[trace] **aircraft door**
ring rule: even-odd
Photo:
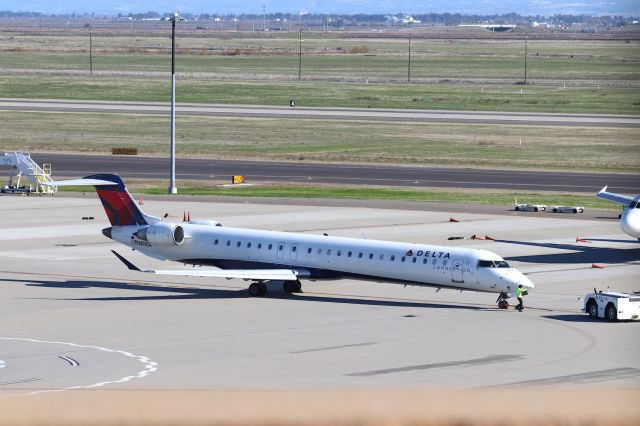
[[[464,279],[463,275],[464,271],[464,261],[460,259],[453,259],[451,264],[452,282],[459,283],[464,283]]]
[[[277,250],[276,255],[277,259],[283,260],[285,249],[285,243],[283,242],[278,242],[276,249]]]
[[[293,243],[292,245],[291,243],[290,256],[290,260],[292,261],[296,261],[297,259],[297,255],[299,243]]]

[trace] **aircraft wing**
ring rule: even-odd
[[[611,201],[620,204],[627,206],[635,199],[632,197],[619,194],[607,192],[607,186],[606,186],[596,194],[597,197]]]
[[[298,279],[299,272],[289,269],[249,269],[243,270],[219,269],[199,268],[176,270],[142,270],[112,249],[112,253],[128,267],[128,269],[140,272],[151,273],[162,275],[191,276],[206,277],[213,277],[231,279],[235,278],[246,280],[273,280],[294,281]]]

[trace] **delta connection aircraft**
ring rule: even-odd
[[[498,307],[508,308],[507,300],[519,285],[529,289],[534,287],[530,280],[494,253],[484,250],[338,237],[288,232],[278,232],[227,227],[214,220],[192,220],[180,223],[170,223],[144,213],[135,202],[118,175],[96,174],[82,179],[56,182],[56,186],[69,185],[94,185],[112,226],[101,230],[105,236],[156,259],[174,261],[186,264],[216,267],[175,270],[142,270],[114,251],[113,252],[130,270],[167,275],[236,278],[252,281],[248,288],[250,296],[264,296],[269,285],[281,285],[286,292],[301,292],[300,279],[318,280],[347,278],[412,285],[498,293]]]
[[[596,194],[597,197],[618,203],[624,206],[624,210],[620,217],[620,226],[625,233],[640,240],[640,194],[634,197],[613,193],[607,192],[607,185]]]

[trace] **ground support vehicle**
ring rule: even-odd
[[[605,292],[595,292],[589,293],[584,297],[583,311],[593,318],[603,318],[610,321],[623,320],[640,320],[640,294],[633,294],[614,292],[609,291]]]
[[[552,206],[549,210],[554,213],[583,213],[584,211],[584,207],[580,206]]]

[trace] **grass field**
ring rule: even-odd
[[[184,186],[180,186],[179,191],[180,195],[206,196],[250,197],[266,197],[316,199],[340,199],[406,201],[425,202],[468,203],[513,206],[516,196],[520,202],[540,204],[581,206],[592,209],[619,210],[614,204],[597,198],[591,195],[580,195],[572,194],[500,191],[485,191],[441,189],[410,190],[399,188],[377,188],[357,186],[283,185],[269,185],[222,187],[215,185],[203,186],[193,182],[186,182]],[[153,181],[142,181],[130,180],[127,184],[129,191],[135,194],[148,194],[165,195],[167,191],[165,182]],[[60,191],[73,192],[87,192],[87,187],[66,187]]]
[[[176,88],[177,102],[282,105],[288,105],[289,99],[295,99],[298,106],[331,106],[373,108],[472,110],[579,113],[640,114],[640,91],[631,89],[601,88],[576,88],[500,85],[481,86],[477,85],[433,84],[364,84],[331,82],[235,81],[190,78],[178,80]],[[0,98],[30,98],[170,102],[170,82],[167,78],[100,76],[0,75]]]
[[[510,39],[415,39],[411,45],[411,84],[407,84],[408,39],[404,38],[350,38],[328,34],[305,34],[302,46],[302,82],[298,81],[298,41],[294,34],[280,34],[262,38],[246,33],[214,33],[204,34],[184,33],[177,40],[178,102],[226,103],[282,105],[295,98],[298,105],[473,110],[611,113],[640,114],[640,42],[636,40],[617,41],[589,40],[532,40],[528,42],[527,85],[520,94],[524,77],[524,41]],[[49,34],[0,32],[0,70],[0,97],[99,99],[122,101],[167,101],[170,93],[167,75],[170,70],[170,40],[164,32],[153,35],[95,34],[93,38],[93,77],[89,76],[88,34],[61,31]]]
[[[214,158],[412,165],[574,170],[640,173],[640,139],[636,129],[614,128],[580,128],[553,126],[496,125],[312,120],[179,116],[176,122],[178,156],[185,158]],[[165,116],[102,114],[76,114],[0,111],[3,131],[0,135],[0,145],[6,150],[24,150],[34,152],[98,153],[108,155],[113,147],[135,147],[142,156],[167,156],[168,150],[169,122]]]
[[[216,75],[298,77],[298,39],[286,34],[265,38],[254,38],[251,34],[195,36],[188,32],[178,36],[178,70],[186,74],[201,73]],[[533,81],[561,80],[570,83],[581,81],[625,83],[639,81],[640,44],[637,40],[617,41],[591,41],[587,40],[559,41],[531,40],[527,46],[528,78]],[[443,40],[413,39],[411,45],[412,61],[411,68],[413,79],[507,79],[513,82],[522,79],[524,70],[524,40],[447,39]],[[407,76],[408,38],[346,38],[323,34],[305,34],[302,44],[303,76],[334,80],[342,79],[403,80]],[[89,70],[87,34],[75,33],[55,35],[0,33],[3,43],[0,67],[10,69]],[[169,70],[170,39],[164,34],[145,36],[102,35],[98,33],[93,36],[93,63],[95,71],[131,71],[160,72]]]

